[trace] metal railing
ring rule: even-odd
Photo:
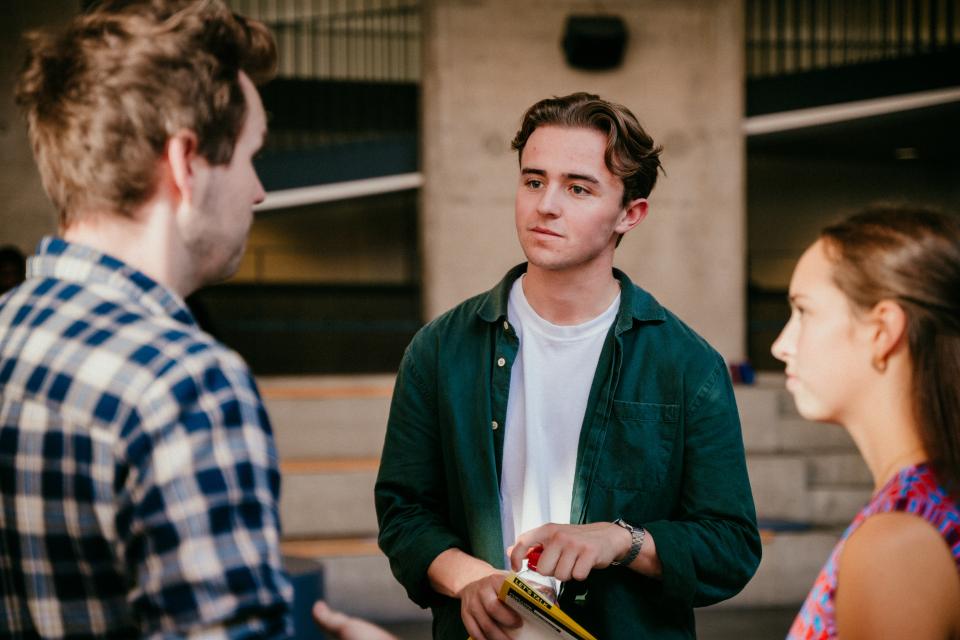
[[[280,58],[279,77],[286,78],[371,82],[418,82],[420,77],[421,35],[420,0],[230,0],[231,7],[238,12],[264,21],[273,31],[277,39]]]
[[[271,28],[277,40],[279,63],[278,77],[263,87],[261,93],[270,118],[271,133],[267,146],[267,153],[340,148],[343,162],[357,162],[358,153],[371,156],[363,162],[376,164],[383,153],[375,145],[387,142],[415,147],[419,113],[419,82],[421,74],[421,0],[228,0],[231,7],[240,13],[263,21]],[[312,165],[330,158],[325,159],[312,157],[286,158],[286,162]],[[356,149],[356,144],[365,145],[365,151]]]
[[[745,9],[747,78],[753,79],[935,53],[960,46],[960,0],[747,0]]]

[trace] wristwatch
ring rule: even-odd
[[[641,526],[634,527],[626,522],[620,517],[612,523],[627,530],[631,535],[632,544],[629,550],[625,556],[619,560],[615,560],[611,562],[612,566],[620,565],[627,566],[631,564],[641,551],[646,534],[646,530]]]

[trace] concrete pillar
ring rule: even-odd
[[[430,319],[463,299],[493,285],[512,264],[523,261],[513,224],[513,199],[517,176],[517,159],[508,147],[526,107],[544,97],[585,90],[627,105],[664,150],[665,171],[652,195],[650,217],[626,237],[618,250],[617,265],[702,334],[729,360],[744,357],[745,295],[745,237],[743,107],[743,0],[621,0],[602,3],[605,11],[623,17],[630,37],[623,66],[611,72],[584,72],[567,67],[560,45],[567,15],[595,11],[594,4],[576,0],[426,0],[423,94],[423,165],[426,181],[423,191],[421,235],[426,316]]]

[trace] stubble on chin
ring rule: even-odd
[[[222,282],[231,278],[238,272],[244,255],[246,250],[246,240],[245,242],[229,256],[223,260],[222,265],[217,276],[217,282]]]

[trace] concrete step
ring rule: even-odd
[[[377,528],[373,500],[373,489],[387,419],[394,375],[326,377],[266,378],[259,381],[275,429],[283,477],[281,509],[285,538],[282,544],[284,555],[318,560],[324,564],[325,593],[332,606],[380,622],[426,621],[430,615],[411,603],[390,572],[388,563],[375,544]],[[799,606],[844,527],[869,497],[872,483],[868,472],[843,428],[804,421],[796,414],[790,396],[782,390],[782,377],[762,378],[758,385],[735,387],[743,421],[749,471],[760,518],[812,524],[813,530],[764,534],[764,558],[756,577],[739,596],[718,606],[743,608]]]
[[[395,376],[391,374],[377,375],[341,376],[264,377],[257,380],[273,425],[275,440],[281,459],[292,457],[379,457],[382,448]]]
[[[811,499],[811,509],[814,515],[811,521],[814,525],[825,526],[846,526],[869,501],[872,496],[872,488],[836,488],[832,487],[827,489],[815,488],[810,491]]]
[[[308,459],[282,461],[283,488],[280,508],[285,536],[292,537],[376,536],[377,526],[372,497],[378,462],[376,458],[322,460]],[[844,484],[823,484],[822,480],[844,479],[845,472],[836,466],[857,461],[856,457],[843,456],[821,459],[811,458],[801,455],[754,455],[748,456],[748,466],[758,517],[767,520],[779,520],[818,526],[835,526],[847,524],[871,497],[872,489],[870,483]]]
[[[763,538],[763,556],[757,573],[740,594],[716,606],[720,608],[743,607],[799,606],[805,598],[817,575],[832,551],[842,532],[838,529],[827,529],[771,534],[766,532]]]
[[[770,520],[780,520],[819,526],[843,525],[850,521],[869,499],[872,493],[872,480],[859,454],[753,454],[748,454],[747,462],[758,518]]]
[[[331,606],[347,613],[378,622],[424,621],[430,619],[429,611],[421,609],[407,598],[405,591],[392,575],[387,559],[377,548],[375,538],[355,538],[288,540],[280,544],[284,556],[316,560],[324,566],[324,588],[325,598]]]
[[[856,447],[849,435],[844,428],[838,425],[808,421],[801,418],[782,418],[775,425],[778,443],[774,450],[789,451],[823,452],[827,453],[838,452],[856,452]]]
[[[758,518],[804,523],[809,523],[813,517],[810,493],[808,487],[808,474],[806,458],[801,455],[776,455],[766,454],[762,455],[750,454],[746,460]]]
[[[429,620],[429,613],[412,604],[390,571],[388,561],[376,547],[373,538],[287,540],[281,546],[285,556],[314,559],[324,566],[324,592],[330,604],[349,613],[380,622]],[[841,534],[841,528],[782,533],[763,532],[763,558],[756,575],[740,594],[714,608],[799,607]]]
[[[325,455],[333,457],[346,456],[378,455],[382,444],[395,377],[392,373],[374,375],[334,376],[262,377],[258,382],[276,432],[276,439],[282,455],[312,456]],[[791,397],[783,388],[782,377],[766,375],[763,384],[734,386],[748,450],[765,451],[790,450],[852,450],[852,443],[842,428],[806,421],[797,414]]]
[[[379,456],[383,442],[394,380],[394,374],[356,376],[265,377],[258,381],[274,427],[276,444],[281,457],[346,457]],[[837,426],[806,421],[796,414],[791,396],[782,388],[782,377],[766,375],[762,384],[734,386],[747,451],[760,453],[806,451],[855,451],[852,441],[843,429]]]
[[[812,487],[820,487],[873,489],[873,479],[867,466],[862,457],[857,453],[826,453],[809,456],[807,460],[809,475],[809,482]]]
[[[319,537],[376,536],[377,528],[373,494],[379,460],[375,458],[333,459],[300,459],[281,460],[282,486],[280,512],[284,535],[288,537]]]
[[[772,382],[760,385],[735,385],[734,389],[740,415],[745,447],[748,452],[766,453],[779,452],[809,452],[816,451],[849,452],[855,451],[855,446],[844,429],[836,425],[818,423],[805,420],[796,413],[791,396],[781,387],[774,386]]]

